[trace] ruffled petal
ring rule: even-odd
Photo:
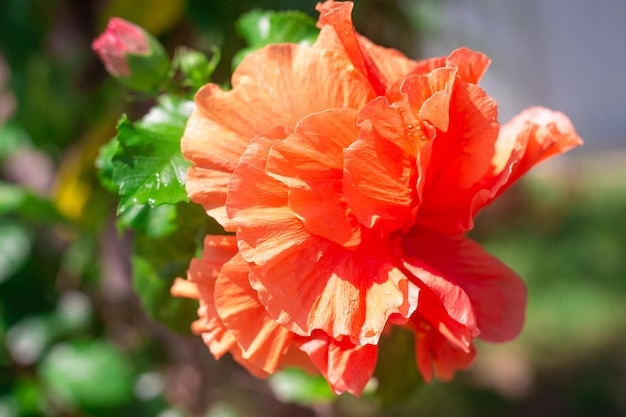
[[[343,191],[345,200],[360,223],[371,229],[377,229],[386,235],[401,228],[406,224],[411,222],[415,213],[416,193],[414,187],[416,171],[414,160],[401,149],[378,134],[371,121],[363,122],[359,139],[344,151],[344,158]],[[407,129],[402,125],[397,129],[402,130]]]
[[[239,163],[239,158],[253,138],[263,131],[273,126],[282,126],[291,130],[303,116],[331,108],[360,108],[375,95],[364,75],[355,69],[346,57],[332,52],[291,44],[269,45],[245,58],[232,76],[233,90],[223,91],[215,84],[206,85],[196,94],[196,107],[187,123],[181,146],[184,157],[193,163],[186,184],[191,200],[217,212],[218,221],[224,221],[222,206],[225,201],[224,186],[227,178]]]
[[[415,235],[405,242],[405,251],[408,256],[413,256],[440,273],[442,278],[459,287],[469,296],[481,339],[491,342],[499,342],[511,340],[518,335],[523,325],[526,300],[526,291],[524,283],[513,271],[496,258],[489,254],[479,245],[470,239],[459,236],[448,237],[429,235],[425,232]]]
[[[363,244],[353,252],[323,238],[312,236],[307,242],[280,259],[263,267],[252,267],[250,277],[251,284],[271,317],[294,332],[307,337],[318,328],[337,340],[345,336],[357,344],[376,343],[380,336],[390,315],[395,314],[408,318],[417,305],[417,289],[398,268],[394,266],[391,254],[385,254],[385,242]]]
[[[288,188],[283,183],[268,176],[265,172],[266,160],[272,145],[277,141],[286,137],[288,133],[287,129],[278,127],[266,131],[255,139],[241,157],[240,164],[234,172],[230,182],[226,206],[229,219],[238,229],[237,238],[240,251],[246,261],[262,265],[306,241],[309,235],[301,222],[288,207]]]
[[[192,260],[188,273],[188,280],[176,279],[171,290],[173,296],[197,299],[201,302],[198,312],[199,319],[192,324],[192,331],[200,335],[216,359],[228,353],[252,374],[263,379],[279,368],[287,366],[299,366],[314,374],[315,368],[309,358],[301,353],[293,344],[293,334],[270,319],[248,282],[248,264],[238,255],[235,236],[206,236],[202,258]]]
[[[474,84],[458,84],[451,103],[450,126],[446,134],[438,134],[433,142],[425,172],[425,181],[420,209],[416,221],[418,227],[433,230],[446,235],[451,235],[467,231],[473,227],[472,201],[478,190],[477,185],[481,183],[489,170],[499,129],[497,121],[497,104],[480,88]]]
[[[336,2],[331,0],[323,3],[318,3],[316,8],[320,13],[317,26],[323,30],[314,47],[320,49],[325,49],[334,48],[341,44],[343,52],[350,60],[356,69],[367,78],[377,95],[384,95],[386,88],[382,75],[369,54],[364,53],[357,34],[353,25],[351,16],[353,7],[353,2]],[[334,32],[334,36],[330,33],[331,27]]]
[[[480,333],[477,326],[472,304],[467,294],[457,285],[447,280],[442,274],[415,258],[405,257],[404,265],[416,279],[412,280],[420,289],[417,312],[413,315],[428,321],[432,327],[448,340],[452,345],[461,350],[468,351],[472,338]]]
[[[444,131],[448,129],[451,96],[457,70],[450,68],[440,68],[427,75],[414,75],[405,80],[391,105],[386,97],[380,97],[367,104],[359,114],[359,123],[361,130],[358,140],[345,150],[344,194],[349,206],[361,223],[371,228],[376,227],[387,233],[410,226],[414,218],[424,183],[424,168],[416,165],[416,160],[422,162],[423,158],[418,156],[420,149],[435,137],[435,128]]]
[[[287,329],[269,318],[255,291],[251,287],[248,280],[249,267],[247,262],[238,254],[224,264],[215,284],[215,307],[224,324],[234,336],[242,350],[242,357],[270,374],[276,370],[284,354],[292,340],[292,333]]]
[[[172,295],[198,299],[201,303],[198,312],[199,319],[192,324],[192,332],[201,335],[213,355],[217,358],[236,348],[236,342],[233,334],[229,332],[218,315],[215,306],[213,293],[217,276],[222,265],[236,253],[235,241],[232,237],[216,236],[207,236],[202,259],[192,259],[187,274],[187,280],[177,279],[171,290]]]
[[[302,119],[298,124],[293,134],[285,139],[274,144],[267,159],[266,173],[285,184],[289,189],[289,207],[302,222],[310,233],[325,237],[341,245],[352,247],[360,244],[360,229],[356,220],[348,210],[342,191],[343,159],[343,149],[348,146],[357,138],[358,130],[356,123],[357,112],[351,109],[335,109],[311,115]]]
[[[443,133],[448,131],[451,115],[450,109],[453,92],[458,71],[454,68],[438,68],[425,75],[414,75],[409,77],[404,80],[400,88],[400,92],[405,95],[408,99],[412,112],[418,116],[420,120],[427,122]],[[434,136],[430,133],[429,137]]]
[[[576,132],[571,122],[563,113],[540,107],[532,107],[524,111],[502,126],[495,147],[495,153],[492,163],[492,169],[486,177],[483,183],[483,188],[490,191],[475,199],[474,206],[474,212],[492,201],[506,190],[524,174],[536,164],[548,158],[565,152],[584,143]]]
[[[302,351],[306,352],[328,382],[330,386],[337,395],[346,392],[359,396],[372,376],[375,368],[377,357],[377,346],[369,344],[361,346],[355,345],[346,339],[339,341],[335,340],[320,332],[315,332],[312,336],[305,339],[300,339],[297,343]]]
[[[463,47],[455,50],[447,57],[439,57],[418,61],[417,65],[413,71],[414,74],[427,74],[438,68],[445,67],[453,67],[458,68],[459,81],[466,83],[477,84],[485,73],[491,61],[488,57],[481,53]]]

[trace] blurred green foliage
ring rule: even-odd
[[[310,17],[303,13],[294,11],[280,13],[255,9],[241,16],[236,23],[236,28],[239,34],[246,42],[248,46],[238,51],[234,56],[232,65],[233,69],[237,67],[243,58],[251,52],[267,45],[274,43],[295,42],[306,45],[312,45],[317,38],[319,31],[316,27],[316,21]]]
[[[72,0],[2,0],[0,10],[0,416],[238,416],[496,416],[625,416],[626,365],[624,361],[626,314],[626,225],[621,221],[626,209],[625,161],[597,170],[595,161],[583,157],[559,175],[533,177],[513,189],[479,218],[474,236],[523,276],[530,290],[526,329],[516,342],[500,346],[482,346],[474,368],[451,383],[431,383],[414,390],[420,379],[402,333],[384,341],[392,346],[381,356],[376,378],[387,388],[383,403],[367,395],[360,399],[346,395],[329,404],[327,385],[293,370],[264,381],[254,379],[227,358],[216,363],[198,337],[188,338],[170,332],[156,321],[186,333],[197,305],[167,295],[172,278],[182,275],[206,232],[218,230],[199,207],[188,204],[175,174],[185,167],[175,143],[190,109],[186,101],[208,77],[226,86],[233,61],[246,42],[254,47],[296,36],[304,40],[314,38],[314,1],[246,1],[162,0],[83,2]],[[186,81],[182,95],[165,96],[151,114],[146,112],[154,103],[142,96],[129,94],[105,73],[89,46],[112,14],[132,20],[161,38]],[[378,43],[403,49],[422,30],[436,30],[437,3],[429,0],[414,2],[364,0],[357,3],[355,17],[358,29]],[[256,11],[236,25],[239,16],[254,9],[297,9],[306,14],[293,15],[303,23],[259,36],[258,19],[280,20],[279,15]],[[147,145],[154,122],[169,125],[166,137],[155,138],[170,143],[167,155],[152,155]],[[140,166],[140,183],[122,183],[120,173],[135,167]],[[153,159],[137,162],[127,150],[137,147]],[[147,183],[164,193],[147,196],[140,191]],[[124,113],[119,136],[113,141],[117,119]],[[117,220],[118,191],[122,186],[124,197]],[[99,152],[99,176],[94,164]],[[408,398],[393,406],[396,398]]]

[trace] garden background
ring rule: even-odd
[[[586,142],[584,147],[539,167],[479,217],[473,236],[520,274],[529,287],[526,329],[516,341],[502,345],[480,345],[477,363],[450,383],[435,382],[421,387],[395,387],[403,399],[388,407],[369,397],[342,396],[336,402],[324,401],[323,387],[292,379],[263,381],[253,378],[227,357],[216,362],[199,339],[184,333],[189,323],[175,323],[183,335],[154,321],[167,291],[164,282],[141,283],[151,294],[138,297],[131,277],[129,256],[134,235],[115,226],[116,197],[99,184],[95,164],[99,148],[115,134],[115,125],[122,112],[135,121],[153,104],[127,93],[105,70],[89,46],[112,15],[131,20],[159,37],[172,55],[175,47],[184,44],[211,55],[218,47],[222,57],[212,79],[219,83],[228,82],[233,54],[246,45],[234,28],[239,15],[252,9],[299,9],[315,18],[314,1],[98,0],[0,0],[0,416],[154,416],[162,417],[343,416],[626,416],[626,194],[626,50],[620,41],[626,38],[626,5],[618,0],[604,0],[591,5],[583,1],[357,0],[354,15],[356,29],[378,44],[399,49],[413,59],[445,54],[462,45],[484,52],[494,60],[483,86],[500,104],[501,122],[530,105],[539,104],[566,112]]]

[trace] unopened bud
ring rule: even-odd
[[[142,28],[120,18],[112,17],[105,30],[92,44],[92,48],[99,56],[108,72],[126,86],[138,91],[156,93],[168,76],[169,68],[169,60],[162,45],[155,38]]]

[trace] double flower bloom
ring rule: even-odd
[[[355,32],[351,20],[352,3],[328,1],[318,5],[320,36],[312,47],[289,44],[271,45],[248,56],[232,75],[232,90],[225,92],[211,83],[200,90],[182,141],[183,155],[192,162],[187,179],[187,194],[234,236],[206,236],[202,258],[192,260],[186,280],[176,280],[173,294],[200,299],[199,320],[192,325],[217,358],[228,352],[254,375],[264,376],[289,365],[321,372],[335,392],[360,394],[375,368],[379,340],[391,325],[414,330],[417,366],[426,380],[451,378],[455,370],[467,368],[474,357],[473,338],[496,342],[513,339],[523,326],[526,289],[516,274],[464,235],[472,228],[474,216],[539,161],[582,144],[566,116],[543,108],[530,108],[502,127],[497,122],[497,103],[477,85],[490,61],[483,54],[461,48],[447,57],[412,62],[397,51],[377,46]]]

